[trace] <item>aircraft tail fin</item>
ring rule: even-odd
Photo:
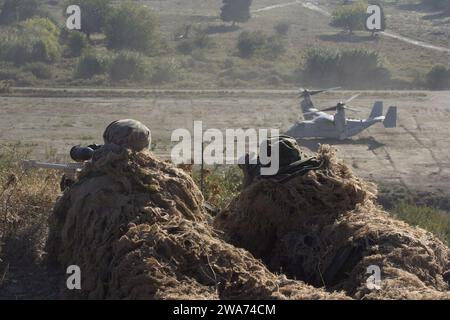
[[[383,102],[381,101],[376,101],[369,116],[369,119],[371,119],[382,116],[383,114]]]
[[[397,124],[397,108],[398,107],[394,106],[389,107],[389,108],[385,118],[383,122],[384,127],[387,128],[395,128]]]

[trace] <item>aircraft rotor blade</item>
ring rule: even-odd
[[[324,89],[318,90],[311,90],[310,93],[311,95],[315,95],[320,93],[327,92],[339,89],[342,87],[335,87],[333,88]]]
[[[303,114],[304,116],[307,115],[313,114],[319,112],[331,111],[336,110],[337,107],[335,106],[331,107],[329,107],[324,109],[320,109],[315,111],[304,113]]]
[[[331,107],[326,107],[322,108],[315,112],[317,112],[333,111],[335,110],[339,107],[337,106],[333,106]],[[346,105],[345,104],[344,109],[349,110],[355,112],[360,112],[360,111],[354,108],[349,107]]]
[[[321,93],[336,90],[342,88],[340,87],[334,87],[332,88],[324,89],[314,90],[310,90],[302,88],[298,89],[300,90],[300,96],[302,96],[303,97],[307,91],[311,96]]]
[[[303,117],[304,116],[312,114],[314,114],[314,113],[319,111],[315,111],[311,112],[303,113]]]
[[[332,111],[338,108],[336,107],[338,106],[331,106],[333,107],[329,107],[319,110],[322,111]]]
[[[346,106],[345,109],[355,112],[357,112],[357,113],[361,111],[353,108],[350,108]]]

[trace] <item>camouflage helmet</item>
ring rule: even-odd
[[[105,144],[114,144],[136,151],[141,151],[149,147],[151,138],[150,134],[150,130],[144,125],[140,122],[135,120],[129,119],[124,119],[112,122],[104,131],[103,137]]]
[[[267,154],[270,158],[271,154],[272,147],[277,143],[279,150],[279,161],[280,167],[284,167],[302,159],[302,154],[299,146],[296,140],[290,136],[284,135],[280,135],[278,136],[272,137],[265,141],[261,144],[261,148],[267,148]],[[261,155],[261,149],[260,152]]]

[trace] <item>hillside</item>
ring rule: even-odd
[[[190,0],[186,1],[134,1],[133,3],[151,8],[159,17],[160,45],[157,53],[142,57],[142,63],[148,66],[145,73],[139,76],[142,80],[125,79],[113,82],[108,71],[90,79],[76,78],[74,75],[79,59],[66,54],[66,44],[62,43],[63,55],[49,66],[40,67],[46,72],[37,72],[32,68],[24,65],[16,66],[4,62],[0,79],[12,79],[17,86],[124,86],[196,88],[238,87],[259,88],[288,88],[311,85],[301,74],[307,51],[314,47],[331,50],[347,50],[362,49],[376,52],[382,65],[391,73],[392,82],[379,84],[384,88],[419,88],[426,85],[421,81],[434,65],[449,65],[450,57],[449,53],[419,46],[384,35],[372,37],[366,31],[356,32],[351,36],[329,25],[330,18],[327,14],[335,9],[341,1],[319,1],[313,2],[280,0],[272,1],[260,0],[254,1],[251,7],[252,17],[247,23],[241,23],[234,27],[219,20],[221,1]],[[424,6],[405,3],[401,1],[384,1],[388,32],[418,40],[437,46],[447,46],[449,30],[448,15],[432,12]],[[240,56],[237,46],[239,35],[244,31],[259,31],[268,36],[275,36],[269,56],[256,55],[244,58]],[[117,52],[107,49],[104,35],[96,34],[91,37],[90,51],[106,59],[113,59]],[[59,27],[64,26],[63,1],[48,1],[45,6]],[[286,36],[278,35],[273,27],[281,23],[289,26]],[[176,37],[185,34],[192,40],[175,41]],[[158,75],[150,77],[150,72]]]

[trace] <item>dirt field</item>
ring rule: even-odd
[[[301,116],[294,91],[275,91],[269,94],[256,91],[239,93],[200,93],[162,95],[145,98],[64,98],[0,97],[0,144],[19,142],[33,149],[33,157],[41,160],[66,158],[71,146],[78,144],[102,143],[101,135],[104,128],[111,121],[121,118],[137,118],[151,127],[155,153],[167,157],[171,147],[170,137],[172,130],[179,128],[192,129],[193,120],[203,120],[205,128],[279,128],[284,131]],[[399,114],[398,129],[385,129],[380,123],[345,143],[337,143],[340,154],[354,169],[360,175],[377,182],[398,184],[416,190],[450,192],[450,129],[448,125],[450,121],[450,92],[365,92],[352,104],[359,107],[362,112],[348,115],[363,118],[369,114],[371,106],[376,99],[385,101],[385,111],[389,105],[397,105]],[[355,93],[353,92],[340,92],[325,95],[315,99],[316,105],[330,105]],[[308,143],[312,149],[318,141]]]

